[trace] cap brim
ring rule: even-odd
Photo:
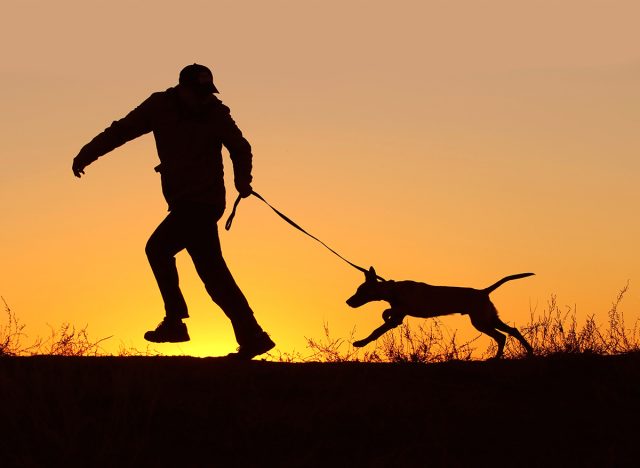
[[[211,93],[219,93],[218,89],[217,88],[213,82],[212,81],[205,84],[204,83],[200,86],[206,86],[206,90]]]

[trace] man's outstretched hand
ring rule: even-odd
[[[87,164],[82,161],[79,157],[77,157],[73,159],[72,170],[75,176],[79,178],[84,174],[84,170],[87,165]]]

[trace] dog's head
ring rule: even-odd
[[[379,296],[378,278],[374,268],[370,267],[369,271],[365,272],[365,281],[358,288],[353,296],[349,298],[346,302],[350,307],[357,308],[369,302],[382,299]]]

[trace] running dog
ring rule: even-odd
[[[379,281],[374,268],[365,273],[365,281],[346,302],[351,308],[357,308],[369,302],[382,300],[388,302],[391,307],[383,312],[382,317],[385,324],[374,330],[367,338],[353,342],[354,347],[362,347],[375,340],[388,331],[400,325],[405,316],[427,318],[457,313],[468,314],[474,327],[497,341],[498,349],[494,359],[502,357],[506,338],[502,331],[516,338],[526,350],[529,356],[534,350],[517,329],[509,326],[500,320],[496,309],[489,297],[490,293],[506,282],[534,275],[534,273],[523,273],[505,277],[487,288],[481,290],[461,287],[435,286],[413,281]]]

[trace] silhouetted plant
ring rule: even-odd
[[[19,353],[20,345],[20,341],[23,336],[24,325],[20,323],[4,299],[3,297],[2,299],[7,317],[7,324],[2,326],[0,329],[0,356],[15,355]]]
[[[116,355],[119,357],[144,356],[162,356],[163,354],[153,348],[148,344],[144,350],[139,350],[138,348],[127,346],[121,344],[118,351]]]
[[[86,326],[80,330],[76,330],[75,326],[68,323],[63,323],[58,330],[51,328],[51,333],[50,338],[43,342],[36,354],[40,354],[66,356],[96,356],[106,354],[99,344],[112,337],[103,338],[93,342],[89,337]]]
[[[277,349],[275,349],[265,355],[271,359],[271,360],[282,363],[290,363],[303,362],[305,358],[302,354],[296,351],[290,352],[283,352]]]
[[[106,337],[95,341],[89,337],[88,326],[78,330],[72,324],[64,323],[57,329],[51,328],[50,336],[45,340],[39,337],[35,338],[30,344],[24,344],[28,337],[25,331],[25,326],[17,317],[5,300],[1,297],[7,318],[6,324],[0,327],[0,356],[58,355],[63,356],[95,356],[112,355],[101,347],[101,344],[112,337]],[[142,351],[135,348],[121,345],[117,356],[156,356],[161,354],[155,350],[149,347]]]
[[[450,334],[445,326],[437,319],[429,320],[426,325],[419,325],[415,330],[409,325],[405,323],[381,337],[371,349],[354,348],[351,344],[354,340],[355,330],[352,331],[348,339],[335,338],[331,336],[328,324],[324,323],[324,337],[319,340],[307,338],[307,346],[312,352],[309,356],[302,357],[301,361],[335,362],[355,361],[366,362],[440,362],[455,360],[471,360],[474,349],[471,344],[478,339],[480,335],[467,342],[459,343],[455,332]]]
[[[381,356],[384,361],[391,362],[442,362],[454,360],[471,360],[475,349],[472,345],[480,336],[480,335],[468,341],[460,343],[457,338],[456,332],[450,333],[448,328],[438,319],[433,319],[418,325],[415,330],[408,324],[404,323],[394,332],[383,336],[377,354]]]
[[[595,315],[591,315],[587,317],[583,326],[579,328],[576,317],[577,312],[575,307],[567,307],[564,313],[558,305],[556,296],[552,295],[546,310],[536,318],[532,312],[529,324],[522,328],[523,335],[527,338],[534,348],[536,355],[545,356],[556,354],[582,354],[586,353],[608,355],[640,351],[640,318],[636,320],[632,328],[627,328],[620,305],[629,287],[628,282],[619,292],[608,313],[608,319],[605,329],[597,323]],[[505,350],[505,357],[518,357],[522,355],[522,350],[512,340],[508,340]],[[488,355],[496,349],[494,345],[487,350]]]
[[[307,347],[312,351],[311,355],[301,359],[307,361],[332,362],[340,362],[357,360],[356,357],[358,350],[351,345],[355,331],[352,329],[349,340],[345,340],[341,338],[332,338],[330,335],[329,326],[327,322],[323,323],[324,333],[323,339],[319,340],[311,338],[306,338],[307,342]]]
[[[608,352],[614,354],[627,352],[639,349],[640,335],[640,319],[636,319],[632,329],[627,328],[625,324],[624,314],[622,310],[618,310],[624,296],[628,292],[629,282],[621,289],[608,314],[608,324],[606,340],[609,345]]]
[[[9,306],[3,297],[2,299],[7,319],[6,325],[0,326],[0,356],[14,356],[28,354],[32,352],[40,346],[41,340],[37,339],[30,345],[23,344],[23,340],[27,338],[26,334],[24,333],[25,325],[21,323],[15,314]]]

